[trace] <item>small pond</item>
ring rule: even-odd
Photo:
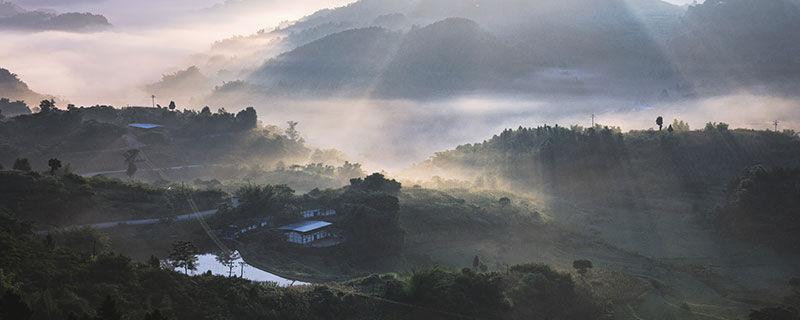
[[[306,285],[309,283],[287,279],[262,270],[245,263],[243,268],[241,264],[245,262],[240,257],[235,263],[233,270],[233,276],[242,276],[246,279],[261,282],[274,282],[281,286]],[[211,274],[229,276],[229,268],[217,261],[215,254],[198,255],[197,271],[190,271],[189,274],[194,275],[198,275],[206,272],[210,270],[213,273]],[[176,268],[175,271],[183,272],[183,268]]]

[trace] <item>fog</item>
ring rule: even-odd
[[[349,2],[344,0],[318,0],[298,2],[274,1],[231,1],[225,2],[208,0],[198,1],[135,1],[110,0],[101,2],[89,1],[61,2],[57,5],[48,5],[52,2],[39,1],[28,5],[21,3],[28,10],[43,8],[60,12],[76,11],[81,12],[87,11],[105,15],[114,26],[108,31],[92,33],[72,33],[52,31],[31,33],[4,31],[0,33],[0,42],[8,44],[0,47],[0,66],[17,74],[35,91],[58,96],[77,105],[111,104],[116,106],[135,105],[150,105],[150,94],[141,89],[146,85],[159,80],[163,74],[187,67],[192,62],[192,56],[209,50],[213,42],[239,35],[250,35],[261,29],[271,29],[285,21],[295,20],[322,8],[340,6]]]
[[[627,100],[585,97],[576,99],[508,96],[477,96],[425,102],[402,100],[366,100],[349,99],[327,100],[275,100],[255,105],[262,123],[284,126],[286,121],[300,121],[299,129],[308,143],[314,146],[339,149],[369,170],[396,172],[414,163],[424,161],[435,153],[449,149],[461,144],[481,142],[507,128],[528,127],[557,124],[562,126],[579,125],[586,127],[591,126],[591,114],[595,114],[598,124],[621,127],[623,131],[657,128],[655,118],[662,115],[668,124],[675,118],[688,122],[692,129],[702,129],[707,122],[724,122],[736,128],[771,129],[774,120],[780,120],[779,130],[800,128],[800,101],[790,98],[782,98],[745,92],[692,100],[661,103],[643,106]]]

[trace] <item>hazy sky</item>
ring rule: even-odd
[[[26,9],[45,8],[60,12],[77,11],[88,11],[105,15],[115,27],[107,31],[87,34],[56,32],[20,33],[6,31],[0,32],[0,42],[14,45],[0,46],[0,66],[18,74],[33,90],[66,98],[77,105],[112,104],[117,106],[132,105],[149,105],[149,94],[130,90],[158,80],[162,74],[186,67],[189,56],[209,50],[213,42],[237,35],[250,35],[263,28],[270,29],[285,21],[295,20],[323,8],[346,5],[351,0],[305,0],[301,1],[257,0],[222,1],[218,0],[140,0],[136,1],[122,0],[18,0]],[[59,5],[45,5],[54,2]]]
[[[61,12],[73,11],[98,13],[107,16],[114,27],[108,31],[88,34],[79,34],[58,32],[18,33],[3,31],[0,35],[0,41],[11,45],[0,47],[0,66],[18,74],[33,90],[66,98],[77,105],[111,104],[116,106],[133,105],[149,105],[149,94],[137,89],[160,79],[160,75],[188,67],[190,56],[208,50],[213,42],[236,35],[249,35],[262,28],[271,29],[282,22],[295,20],[323,8],[342,6],[354,0],[307,0],[297,1],[275,0],[94,0],[15,0],[27,9],[44,8]],[[669,0],[674,3],[685,3],[690,0]]]

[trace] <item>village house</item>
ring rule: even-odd
[[[253,219],[236,224],[227,225],[224,229],[226,236],[232,238],[237,238],[243,234],[267,227],[269,224],[269,218],[265,218],[261,219]]]
[[[303,221],[287,225],[277,229],[282,230],[287,237],[286,240],[291,243],[300,244],[309,244],[316,241],[330,237],[332,234],[329,229],[332,223],[321,221]]]
[[[320,217],[327,217],[336,215],[336,211],[332,209],[322,209],[318,207],[311,207],[311,208],[303,210],[300,213],[303,219],[315,218]]]

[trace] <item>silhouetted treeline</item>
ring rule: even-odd
[[[577,198],[583,197],[624,198],[632,199],[663,192],[701,197],[722,192],[720,187],[739,174],[742,168],[759,164],[767,166],[800,166],[800,140],[791,133],[779,133],[768,131],[728,130],[726,126],[712,126],[700,131],[676,131],[672,133],[655,131],[637,131],[621,134],[618,129],[599,126],[592,128],[549,126],[507,130],[482,143],[462,145],[454,150],[438,153],[431,159],[414,168],[412,172],[428,173],[449,172],[457,176],[470,177],[483,186],[488,181],[497,186],[524,192],[542,192]]]
[[[138,184],[131,184],[103,177],[85,178],[70,173],[53,175],[44,175],[34,172],[25,172],[8,170],[4,171],[0,170],[0,210],[6,209],[19,213],[20,218],[35,223],[38,229],[44,229],[51,226],[69,225],[92,222],[102,222],[172,216],[191,213],[192,209],[187,203],[184,191],[190,192],[196,198],[197,204],[203,210],[216,208],[226,196],[223,192],[215,190],[200,191],[189,189],[167,189]]]
[[[746,170],[744,174],[729,183],[726,192],[727,199],[723,205],[716,209],[715,217],[718,227],[735,237],[751,241],[761,242],[772,246],[795,251],[800,251],[796,244],[800,242],[800,168],[787,169],[781,168],[768,169],[762,166],[755,166]]]
[[[602,319],[607,317],[607,311],[577,288],[568,274],[557,272],[544,265],[534,264],[511,266],[508,273],[478,273],[469,269],[459,271],[442,268],[420,270],[408,277],[385,275],[355,281],[346,285],[297,287],[283,288],[233,277],[206,274],[190,277],[162,266],[156,258],[146,263],[136,262],[125,256],[107,251],[107,246],[95,244],[108,240],[91,234],[66,238],[60,235],[42,237],[34,236],[29,225],[23,222],[12,212],[0,209],[0,293],[0,316],[14,320],[43,319],[202,319],[207,318],[252,319],[258,318],[301,319],[448,319],[468,317],[486,317],[494,319]],[[154,318],[155,313],[164,318]]]

